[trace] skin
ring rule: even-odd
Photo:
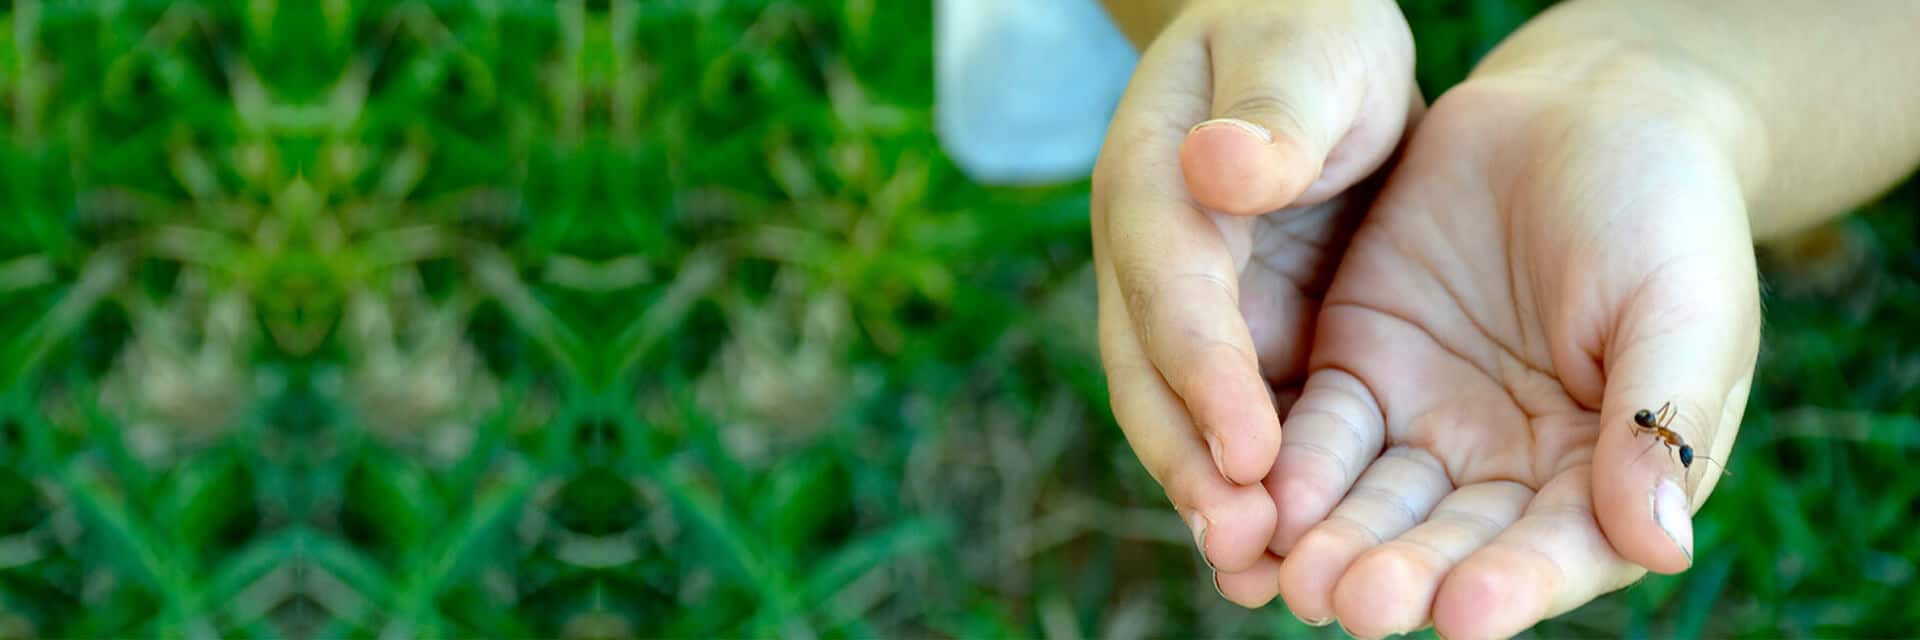
[[[1176,18],[1155,37],[1114,120],[1095,178],[1093,224],[1101,303],[1101,340],[1117,417],[1137,454],[1196,533],[1223,596],[1248,607],[1282,596],[1294,614],[1370,637],[1433,625],[1448,638],[1508,636],[1640,578],[1646,571],[1678,572],[1692,562],[1691,515],[1721,476],[1683,467],[1630,428],[1633,412],[1671,401],[1681,410],[1671,427],[1702,455],[1722,461],[1731,449],[1753,372],[1760,320],[1752,241],[1807,227],[1891,185],[1920,159],[1920,78],[1899,61],[1920,58],[1920,7],[1902,2],[1643,3],[1571,1],[1522,28],[1423,116],[1376,200],[1360,180],[1379,169],[1420,107],[1411,87],[1410,50],[1397,12],[1378,3],[1169,3]],[[1240,118],[1256,126],[1187,127],[1218,117]]]
[[[1224,572],[1222,585],[1251,576],[1272,584],[1279,559],[1266,551],[1275,524],[1275,503],[1260,483],[1269,474],[1280,446],[1280,411],[1306,377],[1306,346],[1334,265],[1368,199],[1362,182],[1383,167],[1421,103],[1412,81],[1412,42],[1404,22],[1390,2],[1274,3],[1257,1],[1197,3],[1186,7],[1148,46],[1113,121],[1093,178],[1093,241],[1100,293],[1101,347],[1116,416],[1135,452],[1191,527],[1207,561]],[[1195,125],[1220,117],[1237,121],[1194,129]],[[1240,51],[1244,55],[1210,55],[1209,51]]]
[[[1690,504],[1682,502],[1675,522],[1657,522],[1654,495],[1659,481],[1685,482],[1676,460],[1639,454],[1649,442],[1628,428],[1633,412],[1672,399],[1683,412],[1672,427],[1697,447],[1723,457],[1738,426],[1759,342],[1759,305],[1752,244],[1700,239],[1749,237],[1736,176],[1692,123],[1642,104],[1593,109],[1610,98],[1577,95],[1564,86],[1486,79],[1451,92],[1435,106],[1345,257],[1324,303],[1305,392],[1286,420],[1286,439],[1268,484],[1281,508],[1279,591],[1298,615],[1335,618],[1363,637],[1412,630],[1431,620],[1449,637],[1504,636],[1634,581],[1648,569],[1677,572],[1691,563]],[[1694,475],[1703,497],[1718,476]],[[1297,523],[1313,524],[1289,541]]]

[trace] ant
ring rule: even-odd
[[[1673,409],[1671,401],[1663,404],[1657,412],[1641,409],[1634,414],[1632,428],[1636,434],[1647,433],[1654,436],[1655,442],[1649,445],[1648,451],[1656,444],[1665,444],[1671,453],[1677,448],[1678,459],[1685,469],[1690,469],[1692,463],[1696,457],[1693,450],[1678,433],[1668,428],[1678,411]],[[1722,462],[1700,455],[1699,459],[1710,461],[1720,465],[1722,474],[1731,475]],[[1646,455],[1644,449],[1641,455]]]

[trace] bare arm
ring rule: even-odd
[[[1741,178],[1756,239],[1768,239],[1814,225],[1889,188],[1920,164],[1920,17],[1920,4],[1909,0],[1826,1],[1822,0],[1573,0],[1542,15],[1504,42],[1475,72],[1474,78],[1509,75],[1559,76],[1579,82],[1624,85],[1635,91],[1652,88],[1712,127]]]
[[[1100,0],[1122,31],[1137,47],[1142,49],[1175,17],[1188,0]]]

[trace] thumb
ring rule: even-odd
[[[1227,214],[1254,215],[1326,199],[1378,170],[1395,148],[1411,113],[1421,107],[1411,76],[1411,46],[1402,21],[1362,15],[1351,17],[1362,25],[1324,25],[1322,16],[1288,16],[1291,28],[1276,29],[1229,23],[1214,29],[1208,40],[1213,86],[1209,119],[1190,129],[1180,151],[1181,167],[1190,193],[1201,207]]]
[[[1757,357],[1760,319],[1757,279],[1750,245],[1726,243],[1725,256],[1698,256],[1658,272],[1623,304],[1621,318],[1609,344],[1601,429],[1592,467],[1595,515],[1610,544],[1625,558],[1658,573],[1675,573],[1690,566],[1694,555],[1691,516],[1721,476],[1739,426]]]

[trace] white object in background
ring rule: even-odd
[[[1002,184],[1055,182],[1085,176],[1093,165],[1111,115],[1137,60],[1136,52],[1096,0],[937,0],[935,18],[936,127],[943,146],[959,167],[977,181]]]

